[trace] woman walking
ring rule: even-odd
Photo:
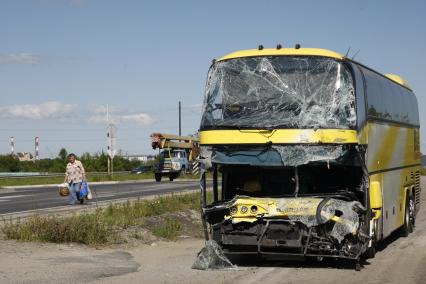
[[[68,155],[68,163],[66,167],[65,178],[64,183],[68,183],[70,191],[69,199],[67,204],[74,205],[77,200],[77,191],[79,191],[81,187],[82,182],[86,180],[85,170],[81,162],[77,160],[75,154],[72,153]]]

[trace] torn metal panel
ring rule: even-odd
[[[335,128],[345,129],[354,128],[356,123],[355,102],[353,79],[349,68],[343,63],[331,58],[315,57],[302,57],[281,56],[279,57],[265,57],[239,58],[220,62],[214,65],[209,73],[204,102],[201,129],[234,127],[243,128]]]
[[[199,155],[197,159],[197,162],[199,162],[201,167],[201,171],[202,173],[211,168],[212,166],[212,147],[206,146],[200,146],[199,151],[200,151]]]
[[[196,260],[191,268],[200,270],[217,269],[227,269],[236,268],[236,266],[232,264],[229,260],[225,255],[221,247],[213,240],[207,240],[204,248],[199,252]]]
[[[211,168],[212,163],[221,164],[231,164],[235,165],[242,164],[254,166],[297,166],[317,161],[336,162],[344,163],[345,158],[350,152],[350,147],[343,145],[282,145],[248,146],[220,147],[222,146],[211,147],[201,146],[202,158],[200,161],[206,169]]]
[[[306,146],[302,145],[294,145],[290,146],[273,146],[273,149],[277,151],[280,155],[284,166],[297,166],[305,164],[316,161],[328,161],[335,160],[347,153],[348,149],[342,145],[323,145],[319,146],[315,145]]]
[[[253,223],[259,220],[259,218],[266,219],[283,218],[294,223],[299,222],[303,224],[308,228],[326,223],[330,221],[335,225],[331,231],[330,236],[334,238],[340,243],[349,234],[355,235],[359,228],[360,212],[364,212],[365,210],[361,203],[357,201],[350,202],[332,198],[254,198],[237,196],[232,201],[227,203],[231,215],[225,216],[224,220],[229,220],[234,224],[245,222]]]

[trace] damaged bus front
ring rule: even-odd
[[[360,256],[374,249],[377,220],[381,217],[382,195],[380,187],[371,186],[367,162],[368,142],[363,141],[362,129],[366,124],[366,115],[363,82],[356,77],[359,71],[353,62],[334,52],[318,49],[303,49],[269,49],[242,51],[227,56],[213,63],[209,71],[200,130],[200,160],[203,171],[201,179],[203,219],[206,238],[216,241],[227,254],[249,254],[283,256],[307,256],[345,258],[359,260]],[[206,174],[207,170],[213,172],[213,201],[210,205],[206,203]]]

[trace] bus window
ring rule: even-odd
[[[206,91],[203,116],[200,129],[223,128],[263,128],[267,127],[302,128],[327,128],[354,129],[356,124],[355,98],[352,73],[346,65],[334,59],[329,58],[301,56],[295,57],[285,56],[287,57],[270,57],[238,58],[221,62],[215,65],[210,72]]]

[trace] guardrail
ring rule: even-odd
[[[33,178],[38,178],[59,177],[64,177],[64,173],[43,173],[37,172],[39,173],[0,173],[0,179],[14,179]],[[107,172],[88,172],[85,174],[89,177],[98,176],[107,176],[111,174]],[[132,172],[128,171],[117,171],[119,172],[114,172],[113,175],[120,175],[129,174]]]

